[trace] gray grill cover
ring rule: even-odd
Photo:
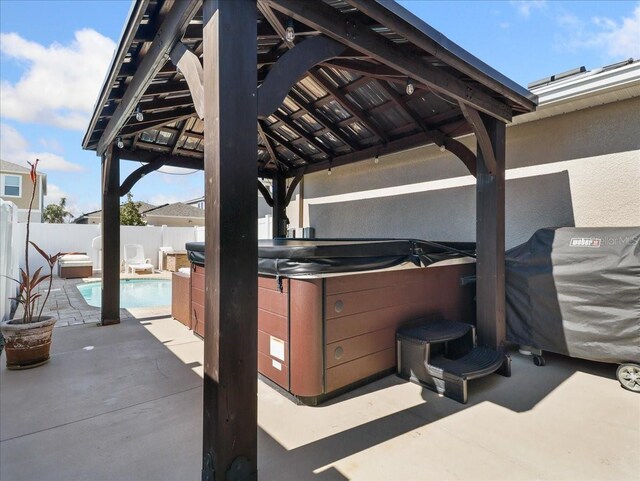
[[[625,228],[551,228],[538,230],[529,241],[508,251],[506,258],[507,338],[512,342],[574,357],[604,362],[618,363],[627,361],[640,362],[640,227]]]

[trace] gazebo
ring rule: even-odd
[[[273,237],[286,235],[286,207],[303,175],[432,143],[460,159],[477,180],[477,326],[479,343],[498,349],[505,339],[504,248],[505,125],[516,115],[536,110],[536,97],[453,43],[396,3],[383,0],[137,0],[133,5],[83,141],[83,148],[95,151],[102,158],[103,255],[102,325],[119,323],[119,200],[144,176],[166,165],[205,170],[206,238],[206,304],[203,455],[203,479],[251,479],[256,477],[257,413],[257,224],[256,186],[274,210]],[[142,163],[127,179],[120,180],[120,160]],[[478,141],[475,153],[455,138],[473,133]],[[259,179],[271,179],[271,191]]]

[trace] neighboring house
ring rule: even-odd
[[[164,204],[160,206],[156,206],[145,202],[136,202],[139,206],[139,211],[147,225],[156,226],[181,227],[200,226],[204,226],[204,210],[185,203]],[[101,224],[101,210],[91,212],[86,213],[73,220],[77,224]]]
[[[262,218],[268,215],[272,215],[272,209],[267,203],[263,197],[259,192],[258,195],[258,218]],[[202,196],[197,198],[184,202],[185,204],[202,209],[204,209],[205,205],[204,196]],[[270,190],[270,185],[267,181],[265,183]]]
[[[178,202],[171,204],[167,204],[149,209],[142,213],[144,219],[148,225],[160,226],[165,225],[171,227],[179,227],[204,226],[205,220],[205,210],[185,203]]]
[[[74,219],[73,223],[78,224],[100,224],[102,217],[101,210],[97,210],[91,212],[85,213],[79,216]],[[146,211],[151,209],[156,208],[156,206],[145,202],[135,202],[140,205],[138,211],[142,214]]]
[[[18,209],[18,222],[26,222],[30,200],[33,193],[33,186],[30,179],[30,169],[28,168],[8,161],[0,160],[0,196],[3,200],[14,203]],[[47,178],[45,173],[38,173],[35,187],[36,191],[32,211],[31,222],[42,222],[42,211],[44,207],[44,197],[47,193]]]
[[[506,246],[512,247],[526,241],[538,228],[556,226],[640,226],[640,60],[622,62],[589,71],[579,69],[529,84],[531,91],[539,97],[539,108],[534,112],[517,116],[506,131]],[[443,240],[474,241],[476,232],[476,181],[456,157],[432,145],[399,153],[335,168],[331,177],[322,172],[305,176],[303,205],[299,205],[301,195],[295,196],[287,211],[293,227],[315,227],[317,237],[395,237]],[[476,140],[472,135],[459,139],[475,152]]]

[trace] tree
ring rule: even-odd
[[[66,198],[64,197],[60,199],[59,204],[50,204],[46,206],[43,212],[43,216],[44,222],[62,224],[60,223],[64,223],[67,218],[71,217],[71,213],[66,210]]]
[[[121,205],[120,210],[120,225],[139,226],[144,226],[145,223],[139,210],[141,205],[141,203],[133,201],[132,193],[127,193],[127,200]]]

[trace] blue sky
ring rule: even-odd
[[[20,163],[38,157],[42,160],[41,167],[48,175],[50,202],[66,196],[73,213],[77,214],[100,208],[100,162],[93,152],[86,152],[81,149],[82,138],[109,63],[131,5],[128,0],[40,1],[0,0],[0,154],[4,160]],[[405,7],[477,57],[522,85],[538,79],[583,65],[590,69],[632,57],[640,59],[640,1],[558,1],[542,0],[520,1],[431,1],[410,0],[401,2]],[[141,180],[133,190],[134,198],[157,204],[189,199],[202,194],[203,174],[187,172],[188,176],[155,173]],[[139,165],[131,162],[122,162],[122,179]]]

